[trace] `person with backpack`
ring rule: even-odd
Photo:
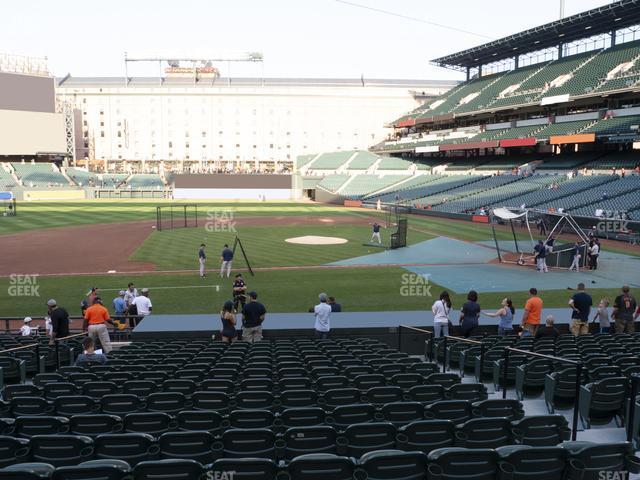
[[[435,338],[439,338],[443,334],[448,337],[449,333],[449,315],[452,305],[448,291],[443,291],[440,295],[438,300],[432,305],[432,310],[434,317],[434,332]]]

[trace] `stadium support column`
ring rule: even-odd
[[[470,79],[470,70],[471,70],[469,66],[467,66],[466,69],[466,80],[469,81]]]
[[[560,43],[557,48],[558,48],[558,59],[559,59],[563,58],[563,45],[564,44]]]
[[[516,55],[514,58],[514,67],[515,69],[519,68],[519,55]]]
[[[611,47],[614,47],[616,44],[616,31],[615,29],[610,32],[610,37]]]

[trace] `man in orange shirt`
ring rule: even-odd
[[[109,335],[106,323],[111,321],[108,311],[103,305],[100,297],[95,297],[91,306],[85,310],[84,317],[83,330],[88,332],[88,336],[96,343],[96,338],[99,338],[103,352],[108,354],[112,349]]]
[[[526,331],[531,335],[535,336],[537,330],[540,323],[543,304],[543,300],[536,294],[538,293],[536,288],[531,288],[529,291],[530,296],[525,305],[521,324],[523,331],[523,335]]]

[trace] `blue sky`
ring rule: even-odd
[[[75,76],[118,76],[124,74],[123,53],[174,50],[224,52],[260,51],[264,54],[264,76],[269,77],[305,77],[374,78],[459,79],[460,74],[428,65],[430,59],[483,43],[486,38],[362,9],[332,0],[208,0],[154,0],[108,0],[104,1],[56,0],[23,0],[4,7],[0,22],[0,52],[48,56],[50,71],[59,76],[69,73]],[[559,15],[559,0],[447,0],[352,0],[356,3],[470,31],[493,39],[557,19]],[[569,15],[609,3],[601,0],[566,0],[565,14]],[[235,65],[230,73],[236,76],[261,76],[261,69],[255,65],[243,66]],[[151,73],[140,66],[131,71],[135,74]],[[227,66],[219,65],[224,76]]]

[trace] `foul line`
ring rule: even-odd
[[[153,288],[153,290],[169,289],[174,290],[174,289],[209,288],[214,288],[218,291],[220,291],[220,285],[193,285],[189,286],[167,286],[147,287],[149,288]],[[127,290],[122,288],[101,288],[100,286],[99,291],[114,291]]]

